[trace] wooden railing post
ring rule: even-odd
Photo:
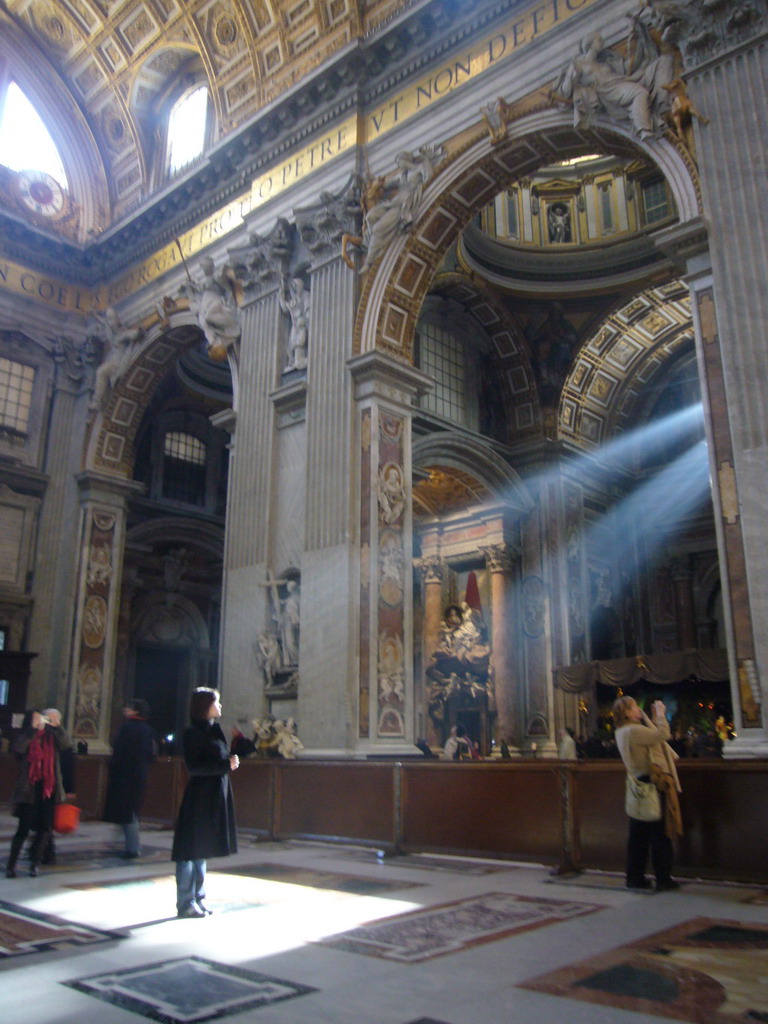
[[[552,874],[559,875],[577,872],[576,859],[577,844],[576,825],[573,803],[573,771],[571,767],[562,764],[559,769],[561,802],[562,842],[559,864],[553,869]]]

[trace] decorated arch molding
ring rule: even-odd
[[[694,346],[689,290],[683,282],[675,280],[655,288],[646,290],[605,319],[599,329],[581,348],[562,391],[558,426],[560,438],[573,440],[587,447],[598,446],[618,432],[636,425],[641,413],[642,397],[650,384],[685,350]]]
[[[486,132],[451,152],[447,162],[425,188],[421,209],[411,232],[396,240],[364,279],[354,341],[356,353],[379,349],[412,363],[414,332],[421,305],[448,248],[474,215],[512,182],[558,160],[597,151],[634,158],[639,155],[654,162],[668,182],[674,196],[681,224],[700,215],[700,191],[696,169],[686,149],[666,138],[639,141],[618,127],[599,126],[591,129],[577,129],[558,111],[548,109],[530,115],[510,125],[507,139],[495,146]]]
[[[430,434],[415,441],[412,448],[413,469],[426,471],[435,466],[455,470],[474,483],[478,498],[486,494],[494,500],[505,502],[514,510],[522,514],[529,512],[534,506],[533,498],[522,480],[512,467],[488,446],[477,440],[462,434],[447,431]]]
[[[210,649],[210,640],[208,625],[196,604],[191,600],[183,595],[175,593],[152,593],[141,600],[134,614],[133,634],[138,641],[156,643],[187,648]]]
[[[222,559],[224,551],[224,535],[223,528],[209,525],[203,531],[198,520],[186,517],[176,516],[149,520],[138,524],[127,532],[127,544],[147,546],[165,542],[172,538],[174,543],[180,543],[199,550],[215,559]]]
[[[191,314],[174,315],[170,329],[160,332],[150,331],[129,366],[114,387],[103,409],[98,411],[89,426],[84,455],[84,469],[128,479],[133,475],[135,437],[144,414],[159,384],[182,352],[201,339],[200,328],[191,322]]]

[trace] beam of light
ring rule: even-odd
[[[648,422],[639,428],[619,435],[591,454],[593,459],[615,465],[624,461],[632,461],[637,455],[645,455],[655,448],[663,449],[690,434],[698,427],[703,435],[703,403],[697,402],[668,415]]]
[[[568,456],[567,464],[570,471],[588,471],[591,480],[609,479],[622,469],[632,469],[635,462],[641,457],[647,460],[654,450],[662,451],[696,431],[698,440],[699,427],[703,428],[703,404],[698,402],[669,415],[649,422],[636,429],[619,435],[599,448]],[[563,463],[562,459],[550,468],[525,478],[525,483],[533,495],[548,484],[562,477]]]
[[[256,960],[297,949],[371,922],[423,908],[424,903],[386,895],[359,895],[332,888],[323,888],[233,873],[222,864],[209,865],[207,880],[208,902],[215,914],[204,921],[177,921],[175,914],[176,883],[172,875],[143,877],[111,885],[107,879],[84,889],[62,887],[39,895],[26,906],[93,928],[140,931],[143,954],[153,949],[160,960],[170,944],[195,942],[195,952],[202,955],[216,954],[231,963]],[[307,869],[305,864],[294,865],[298,874]]]
[[[649,559],[670,539],[683,531],[686,519],[704,507],[711,499],[711,490],[707,447],[704,442],[698,442],[686,452],[643,483],[624,499],[615,505],[593,529],[601,532],[609,530],[615,542],[614,556],[620,561],[638,546]]]

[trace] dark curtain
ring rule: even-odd
[[[554,683],[557,688],[570,693],[578,693],[590,689],[597,683],[610,686],[625,688],[641,680],[662,684],[673,685],[693,677],[707,681],[726,681],[729,677],[727,651],[720,649],[695,649],[655,655],[638,655],[634,657],[589,662],[584,664],[557,667],[554,671]]]

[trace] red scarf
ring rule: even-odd
[[[53,737],[48,730],[38,730],[29,745],[27,757],[29,764],[29,779],[32,784],[42,781],[42,794],[44,799],[48,799],[53,795],[55,787],[55,746]]]

